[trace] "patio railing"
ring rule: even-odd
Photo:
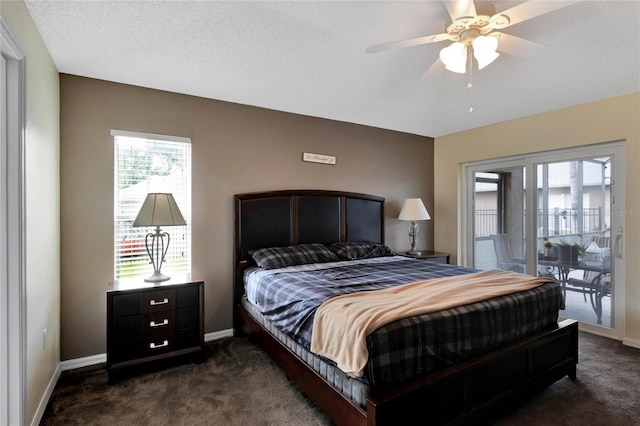
[[[582,227],[578,218],[579,211],[576,209],[564,209],[556,208],[545,211],[541,209],[538,210],[538,237],[579,234],[602,231],[604,230],[604,215],[601,207],[595,208],[587,208],[582,210]],[[475,211],[475,233],[476,237],[487,237],[490,235],[498,233],[497,225],[498,221],[498,211],[495,209],[480,209]],[[545,214],[547,229],[543,225],[545,222]]]

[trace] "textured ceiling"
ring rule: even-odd
[[[434,137],[640,90],[640,1],[583,1],[509,27],[502,31],[546,46],[535,55],[520,57],[504,53],[484,70],[473,72],[473,90],[466,89],[469,76],[446,71],[421,79],[449,41],[369,54],[364,49],[370,45],[442,32],[452,22],[442,1],[98,1],[25,1],[59,72],[129,84]],[[490,2],[498,12],[523,2]]]

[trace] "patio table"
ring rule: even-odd
[[[586,265],[582,262],[570,262],[544,258],[538,260],[538,266],[545,266],[548,274],[552,275],[560,283],[566,300],[566,291],[571,291],[589,295],[590,302],[597,317],[597,324],[602,324],[602,297],[610,295],[611,287],[610,280],[603,279],[611,273],[610,266],[603,265],[599,266]],[[593,278],[585,280],[570,278],[570,273],[575,270],[579,270],[593,273]]]

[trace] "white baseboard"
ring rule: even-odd
[[[210,342],[224,338],[233,336],[233,329],[226,329],[228,330],[224,330],[205,334],[204,337],[204,341],[206,342]]]
[[[47,386],[35,413],[30,426],[38,426],[41,421],[49,401],[51,397],[56,385],[61,372],[61,364],[58,364]]]
[[[106,353],[105,353],[79,358],[63,361],[60,363],[61,371],[65,371],[95,365],[106,362]]]
[[[640,349],[640,341],[632,339],[626,338],[624,338],[622,342],[624,345],[632,347],[638,349]]]
[[[95,365],[106,362],[106,353],[104,353],[86,357],[67,360],[60,363],[60,367],[61,371],[71,370],[84,367]],[[233,336],[233,329],[219,331],[205,334],[204,339],[205,343],[215,341],[224,338]]]

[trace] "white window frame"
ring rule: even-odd
[[[117,166],[117,137],[140,139],[139,143],[152,142],[169,142],[173,144],[187,144],[185,155],[186,169],[186,174],[182,176],[182,184],[179,190],[175,191],[161,182],[147,182],[148,186],[139,194],[135,196],[138,203],[134,209],[128,212],[132,223],[148,192],[168,192],[173,193],[179,208],[184,217],[187,224],[186,226],[166,227],[161,230],[170,234],[169,251],[167,255],[167,259],[179,252],[184,253],[185,259],[184,263],[179,266],[171,266],[170,262],[166,262],[162,267],[162,272],[168,275],[190,273],[192,260],[191,249],[191,158],[191,138],[117,130],[111,130],[111,134],[114,140],[114,279],[145,277],[153,273],[153,268],[149,263],[149,257],[144,247],[144,236],[153,231],[154,227],[129,228],[123,232],[119,224],[118,200],[119,194],[117,186],[118,173]],[[123,236],[130,236],[136,235],[135,242],[131,251],[133,263],[137,265],[133,271],[125,276],[120,275],[119,270],[122,260],[118,252],[119,243]]]

